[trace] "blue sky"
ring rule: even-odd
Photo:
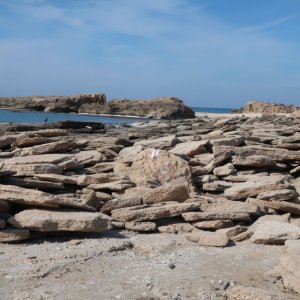
[[[66,95],[70,94],[104,92],[108,99],[117,98],[131,98],[136,99],[163,96],[178,96],[191,106],[222,107],[240,107],[247,101],[252,99],[300,105],[300,0],[94,0],[0,0],[0,96],[39,95]]]

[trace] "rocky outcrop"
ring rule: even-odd
[[[135,116],[164,119],[189,118],[194,118],[195,115],[192,109],[184,105],[183,101],[175,97],[164,97],[145,100],[115,100],[117,99],[107,102],[105,94],[82,94],[84,95],[70,96],[37,96],[0,98],[0,108],[11,109],[19,109],[54,112],[73,113],[106,114],[113,115]]]
[[[300,107],[299,107],[292,105],[281,104],[273,103],[258,101],[249,101],[245,106],[235,112],[242,113],[266,113],[277,114],[277,113],[294,114],[294,113],[298,116],[300,113]]]
[[[106,103],[106,98],[104,94],[86,94],[88,95],[66,96],[34,96],[22,97],[0,98],[0,108],[17,109],[21,109],[41,111],[60,112],[65,112],[67,113],[72,112],[76,113],[81,112],[89,112],[96,111],[100,104]]]

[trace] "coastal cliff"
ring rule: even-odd
[[[20,109],[40,111],[71,113],[107,114],[114,115],[128,115],[166,119],[185,118],[194,118],[195,115],[192,109],[186,106],[183,101],[175,97],[165,97],[143,100],[130,100],[126,99],[122,100],[114,100],[107,102],[105,94],[83,94],[85,95],[69,96],[40,96],[18,97],[0,98],[0,108],[11,109]]]
[[[300,107],[299,107],[292,105],[281,104],[265,102],[257,101],[249,101],[245,106],[238,110],[236,111],[239,113],[268,113],[275,114],[279,113],[292,114],[299,115],[300,113]]]

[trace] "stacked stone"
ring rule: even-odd
[[[282,116],[276,117],[268,115],[257,118],[238,117],[216,118],[205,117],[189,120],[153,121],[127,126],[107,126],[106,133],[89,128],[88,133],[78,129],[39,129],[35,127],[33,131],[24,133],[5,132],[0,139],[0,227],[0,240],[4,242],[28,239],[31,232],[59,232],[64,231],[97,232],[111,228],[123,229],[140,232],[185,233],[188,239],[204,246],[224,246],[247,239],[254,243],[283,244],[287,240],[300,238],[299,216],[300,212],[299,196],[300,152],[300,132],[299,119]]]

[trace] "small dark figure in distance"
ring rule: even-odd
[[[44,121],[46,124],[48,122],[48,118],[46,117]]]

